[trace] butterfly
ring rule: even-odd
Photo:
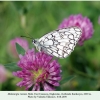
[[[50,55],[54,56],[58,58],[65,58],[70,55],[77,43],[81,36],[82,32],[82,30],[80,28],[76,27],[67,27],[69,28],[58,29],[51,32],[45,35],[39,39],[33,39],[32,42],[36,47],[37,50],[41,52],[42,51]]]

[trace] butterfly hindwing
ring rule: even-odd
[[[42,46],[43,44],[44,50],[45,52],[51,55],[55,56],[59,58],[65,58],[73,51],[76,44],[80,38],[80,37],[82,33],[81,29],[77,27],[68,27],[70,28],[59,29],[51,32],[45,35],[39,39],[39,42]]]

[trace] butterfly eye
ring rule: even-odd
[[[33,43],[36,43],[36,40],[32,40]]]

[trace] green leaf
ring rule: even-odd
[[[25,50],[17,43],[16,42],[16,47],[18,54],[20,54],[24,55],[25,54]]]
[[[12,71],[16,71],[21,69],[21,67],[20,69],[14,61],[13,63],[9,63],[4,65],[8,70]]]
[[[77,76],[74,75],[72,75],[68,77],[61,80],[60,85],[62,85],[67,82],[71,80]]]
[[[89,73],[87,74],[92,76],[93,74],[92,70],[88,67],[85,68],[87,73]]]

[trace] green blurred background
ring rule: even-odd
[[[60,85],[62,91],[72,90],[70,91],[79,90],[83,91],[90,90],[100,90],[100,26],[98,23],[98,18],[100,14],[100,2],[94,1],[88,1],[90,2],[84,1],[44,1],[46,2],[40,1],[11,2],[1,1],[0,4],[0,64],[4,65],[5,64],[12,62],[16,62],[19,60],[17,59],[13,59],[8,53],[8,44],[10,40],[16,37],[20,37],[22,35],[27,36],[27,32],[35,38],[39,38],[45,34],[53,30],[57,29],[59,25],[62,21],[63,19],[68,17],[73,14],[82,14],[83,16],[87,16],[91,21],[93,23],[94,33],[93,37],[89,40],[85,42],[83,46],[76,46],[75,50],[72,53],[68,58],[64,59],[60,59],[59,62],[61,64],[62,72],[62,77],[63,79],[70,76],[70,75],[74,75],[75,77],[69,81],[64,84]],[[6,90],[10,91],[11,90],[15,91],[20,90],[25,90],[24,88],[20,88],[16,86],[16,83],[20,81],[20,79],[15,77],[12,75],[12,71],[8,70],[8,77],[7,81],[2,84],[1,90]],[[29,43],[31,48],[33,47],[31,39],[27,39]]]

